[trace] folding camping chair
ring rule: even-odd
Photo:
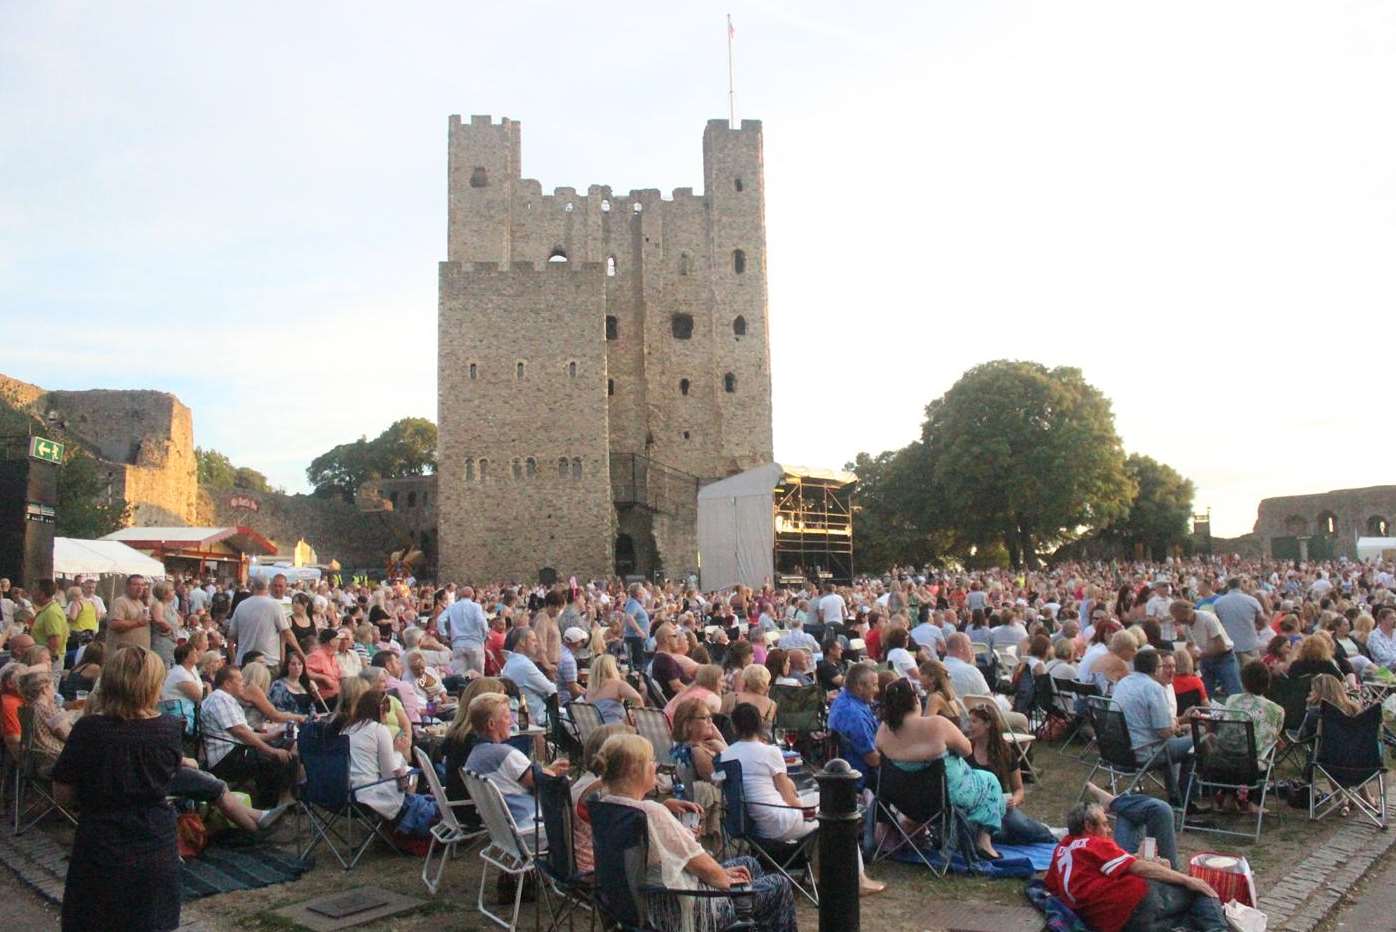
[[[574,700],[569,706],[573,724],[576,729],[580,742],[584,745],[589,736],[603,725],[604,721],[598,709],[594,704],[578,700]]]
[[[463,778],[467,791],[488,831],[489,843],[479,852],[483,862],[477,904],[478,911],[489,920],[512,931],[517,928],[525,885],[530,877],[541,882],[537,856],[545,845],[540,844],[536,825],[527,834],[520,831],[506,802],[497,786],[486,778],[470,771],[463,771]],[[512,911],[508,920],[490,911],[483,902],[491,868],[514,879],[515,893]]]
[[[472,842],[486,834],[484,829],[470,829],[461,824],[455,810],[464,807],[475,807],[471,799],[449,801],[429,756],[421,746],[413,750],[421,772],[426,776],[427,782],[440,814],[440,820],[430,828],[431,840],[422,871],[422,879],[431,894],[437,894],[446,862],[456,853],[457,844]],[[430,870],[433,855],[438,845],[442,848],[441,858],[433,877]]]
[[[1277,771],[1281,764],[1302,754],[1304,759],[1299,762],[1301,769],[1307,762],[1307,751],[1312,745],[1312,738],[1304,739],[1301,734],[1308,708],[1307,703],[1312,683],[1313,675],[1295,677],[1273,676],[1266,697],[1283,708],[1285,716],[1281,745],[1278,751],[1274,765]]]
[[[789,841],[767,838],[760,835],[747,807],[752,806],[800,811],[798,807],[746,801],[740,761],[719,759],[716,763],[724,775],[720,784],[724,806],[723,819],[724,847],[735,844],[745,845],[756,858],[789,879],[795,889],[817,908],[819,903],[816,879],[812,864],[812,856],[818,835],[818,828],[795,840]],[[804,880],[803,885],[792,873],[799,872]]]
[[[945,851],[950,841],[952,809],[949,799],[944,759],[933,760],[924,770],[906,771],[884,757],[873,780],[875,817],[878,824],[892,827],[890,831],[885,830],[870,859],[873,863],[891,857],[908,846],[932,872],[944,877],[950,865]],[[924,832],[937,843],[942,855],[940,868],[932,863],[916,838]],[[914,824],[909,833],[902,823],[903,818]]]
[[[595,905],[602,915],[603,923],[612,923],[623,932],[660,932],[651,916],[649,897],[664,894],[679,897],[681,905],[686,897],[732,898],[737,920],[723,927],[723,932],[756,929],[755,923],[751,920],[753,891],[745,885],[734,886],[728,890],[666,888],[648,881],[648,831],[646,814],[641,809],[621,803],[593,801],[587,803],[592,827],[595,866]]]
[[[1090,723],[1090,719],[1085,710],[1085,704],[1089,699],[1102,696],[1100,689],[1093,684],[1082,683],[1074,680],[1057,679],[1054,685],[1061,696],[1070,704],[1070,713],[1075,725],[1063,743],[1058,749],[1062,753],[1066,753],[1075,739]],[[1087,740],[1080,760],[1085,760],[1088,755],[1094,738]]]
[[[646,739],[653,747],[656,762],[662,770],[672,769],[674,761],[671,754],[672,736],[669,722],[662,709],[644,708],[631,709],[633,722],[638,734]]]
[[[779,685],[770,687],[770,698],[777,704],[773,729],[797,732],[797,743],[802,753],[808,756],[814,756],[811,752],[822,747],[825,728],[826,705],[824,690],[816,683],[806,686]]]
[[[1020,769],[1025,768],[1035,781],[1040,778],[1029,757],[1029,752],[1036,739],[1035,734],[1014,732],[1009,729],[1002,711],[993,697],[972,694],[962,697],[967,709],[982,708],[992,715],[1004,739],[1014,750]]]
[[[569,779],[564,775],[552,776],[538,768],[534,772],[539,817],[543,823],[547,843],[538,860],[538,866],[559,901],[555,907],[553,897],[546,892],[550,917],[549,932],[558,929],[565,918],[571,928],[574,912],[580,909],[588,912],[590,929],[594,926],[595,912],[593,908],[593,873],[578,871],[574,849],[574,807]]]
[[[642,674],[643,684],[645,688],[645,693],[651,705],[658,709],[662,709],[667,705],[669,698],[658,683],[647,670]]]
[[[1380,705],[1371,705],[1355,716],[1349,716],[1325,701],[1321,708],[1310,787],[1310,820],[1319,819],[1341,805],[1352,806],[1375,825],[1383,829],[1387,827],[1384,775],[1386,769],[1381,745],[1382,709]],[[1375,784],[1375,804],[1367,799],[1362,791]],[[1321,796],[1319,790],[1321,776],[1332,788]]]
[[[551,758],[581,754],[582,744],[575,727],[561,708],[559,695],[554,693],[545,697],[545,714],[546,742],[549,747]]]
[[[1055,680],[1049,673],[1034,674],[1033,701],[1029,713],[1030,726],[1035,736],[1041,739],[1047,733],[1052,722],[1062,722],[1064,727],[1069,724],[1071,717],[1062,707]]]
[[[296,789],[298,808],[307,821],[309,837],[300,857],[306,859],[321,842],[325,843],[345,871],[352,870],[376,837],[395,850],[399,850],[387,830],[390,821],[370,807],[357,801],[357,793],[365,789],[399,779],[395,776],[355,786],[351,783],[349,735],[329,736],[323,723],[306,723],[301,729],[297,747],[305,779]],[[362,840],[356,842],[354,836],[360,828],[363,832]],[[408,772],[408,777],[418,772],[414,768]],[[343,854],[338,845],[344,845]]]
[[[50,813],[58,812],[76,827],[78,818],[54,798],[50,776],[51,764],[43,761],[33,748],[34,730],[32,707],[25,705],[18,709],[21,728],[21,746],[18,760],[14,766],[15,780],[13,819],[13,834],[17,836],[37,824]],[[27,791],[36,797],[26,804],[24,800]]]
[[[1159,780],[1154,772],[1161,762],[1165,766],[1169,766],[1165,753],[1166,740],[1160,739],[1137,750],[1133,747],[1123,711],[1110,698],[1095,696],[1086,699],[1086,713],[1095,732],[1095,737],[1100,756],[1084,782],[1089,785],[1098,773],[1103,771],[1110,777],[1110,792],[1115,795],[1133,792],[1147,778],[1167,792],[1167,784]],[[1124,790],[1118,790],[1118,783],[1123,779],[1128,781]],[[1086,789],[1083,785],[1081,799],[1085,799]],[[1139,755],[1146,755],[1143,762],[1139,762]]]
[[[1256,753],[1254,720],[1242,713],[1215,712],[1191,720],[1195,762],[1185,792],[1181,828],[1247,837],[1259,841],[1264,815],[1264,806],[1277,747],[1273,745]],[[1209,821],[1188,821],[1188,806],[1194,796],[1201,797],[1210,791],[1246,789],[1250,793],[1260,792],[1254,832],[1238,832],[1216,827]]]

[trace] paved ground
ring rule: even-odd
[[[49,905],[24,884],[9,870],[0,868],[0,910],[4,915],[4,923],[7,928],[18,930],[32,930],[56,928],[60,922],[58,908]]]
[[[1357,887],[1347,893],[1344,906],[1333,918],[1322,927],[1326,930],[1343,930],[1347,932],[1366,932],[1396,927],[1396,852],[1389,851],[1384,857]]]

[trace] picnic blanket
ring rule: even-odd
[[[948,857],[949,870],[956,873],[971,874],[997,879],[1002,878],[1031,878],[1035,873],[1047,870],[1056,846],[1051,843],[1024,845],[995,844],[1001,856],[998,860],[991,861],[977,857],[967,858],[959,851],[952,851]],[[922,863],[920,855],[908,848],[902,848],[891,858],[904,863],[917,864]],[[946,864],[946,859],[938,848],[927,846],[923,851],[930,863],[939,868]]]
[[[251,889],[295,880],[314,866],[313,859],[302,860],[293,852],[266,845],[231,847],[215,844],[205,849],[199,857],[184,861],[180,866],[181,900],[187,902],[209,895]]]

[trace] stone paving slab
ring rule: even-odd
[[[272,913],[315,932],[330,932],[381,919],[417,908],[426,901],[372,886],[361,886],[354,893],[369,896],[374,900],[381,901],[381,905],[339,918],[334,918],[315,912],[310,908],[319,903],[341,899],[346,895],[342,893],[331,894],[276,910]]]
[[[38,830],[33,830],[17,837],[0,829],[0,861],[23,882],[50,903],[61,904],[67,869],[67,856],[62,847]]]

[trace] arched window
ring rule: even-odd
[[[732,328],[735,336],[745,336],[747,332],[747,323],[744,316],[740,315],[733,320]]]
[[[487,186],[488,182],[487,170],[482,166],[475,166],[470,177],[469,183],[472,188],[482,188]]]
[[[614,341],[618,339],[618,319],[613,315],[607,315],[605,319],[605,338],[609,341]]]
[[[671,320],[671,328],[673,336],[677,339],[686,340],[692,338],[694,323],[692,315],[684,313],[673,314]]]
[[[569,472],[569,460],[565,457],[560,457],[558,461],[558,479],[564,479],[568,478]]]
[[[571,462],[571,477],[575,480],[580,480],[582,477],[582,460],[578,457],[574,457]]]
[[[682,378],[679,382],[679,389],[682,395],[687,396],[690,390],[690,380],[686,378]]]
[[[567,373],[570,378],[576,378],[578,370],[577,363],[574,361],[569,361],[567,369]]]
[[[475,460],[472,458],[466,458],[464,462],[465,470],[465,480],[472,483],[475,479]]]
[[[525,461],[525,474],[527,478],[532,479],[537,477],[538,471],[537,462],[534,457],[527,457]]]
[[[604,213],[608,213],[611,208],[610,201],[607,199],[603,199],[601,202],[601,211]]]
[[[744,273],[746,268],[746,257],[744,251],[740,249],[733,250],[733,266],[735,274],[739,275]]]
[[[511,467],[512,475],[515,480],[523,479],[523,468],[521,460],[517,457],[512,460]]]
[[[679,268],[678,273],[682,276],[686,276],[690,274],[691,268],[691,259],[688,253],[682,252],[679,258]]]
[[[1390,525],[1386,517],[1375,515],[1368,518],[1367,523],[1367,532],[1368,536],[1385,537],[1389,536]]]
[[[407,498],[407,508],[415,508],[417,503],[417,496],[415,491],[409,491]]]
[[[636,567],[636,557],[634,541],[630,535],[622,533],[617,536],[614,545],[614,565],[616,574],[622,577],[634,574]]]
[[[516,363],[516,381],[522,381],[525,376],[525,364],[522,360]]]
[[[568,256],[561,246],[555,246],[550,254],[548,262],[568,262]]]
[[[615,256],[613,255],[607,257],[606,273],[608,277],[615,277],[617,270],[617,264]]]
[[[1334,536],[1337,531],[1337,516],[1330,511],[1325,511],[1320,513],[1316,520],[1316,525],[1317,533],[1321,535]]]
[[[488,459],[482,457],[479,461],[479,478],[482,482],[488,479],[488,472],[489,464]]]
[[[614,396],[615,392],[615,383],[613,379],[608,379],[607,384],[608,392],[608,396]]]
[[[724,391],[727,393],[735,393],[736,387],[736,378],[734,374],[729,372],[724,375],[723,379]]]
[[[473,381],[477,379],[478,371],[477,363],[470,363],[468,367],[468,378]]]
[[[734,179],[734,187],[737,192],[741,192],[744,190],[744,186],[743,179],[739,177]]]

